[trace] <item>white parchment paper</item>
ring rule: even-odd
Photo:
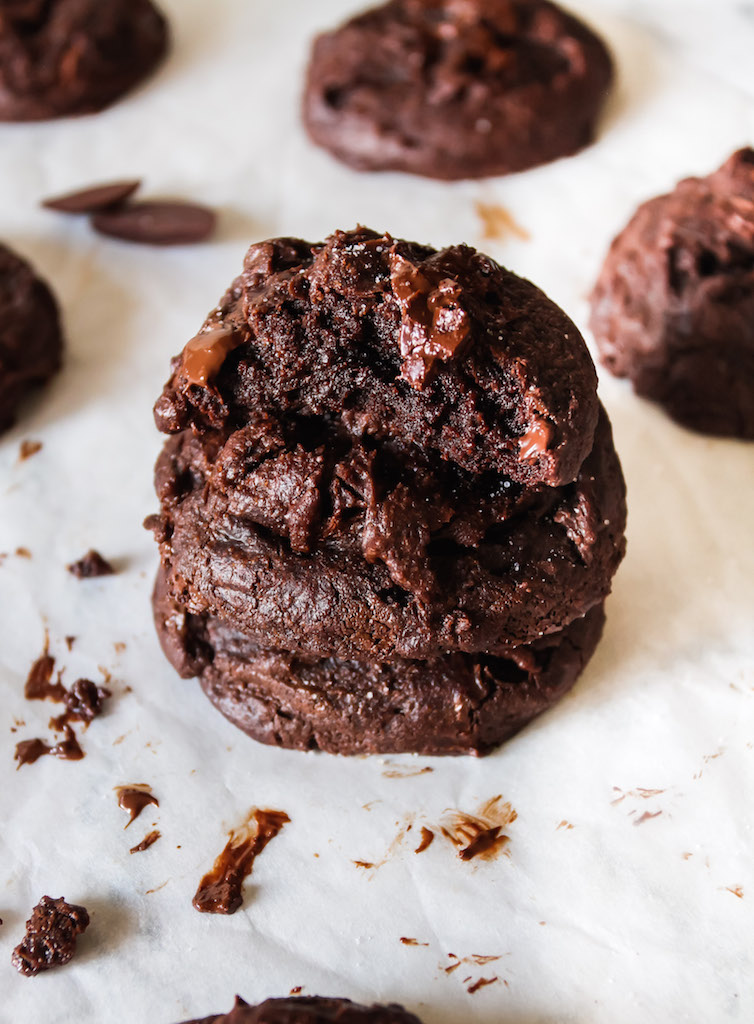
[[[150,416],[169,364],[237,271],[249,241],[283,233],[315,238],[358,222],[438,245],[467,240],[538,283],[584,327],[587,294],[609,241],[640,200],[669,188],[681,176],[712,171],[736,147],[754,141],[754,7],[734,0],[573,0],[572,6],[605,34],[618,60],[620,79],[599,143],[575,158],[507,179],[449,186],[395,175],[355,175],[309,145],[298,123],[298,98],[308,42],[315,31],[360,8],[357,0],[163,0],[174,27],[173,57],[137,94],[101,116],[56,124],[0,127],[0,237],[33,260],[61,297],[68,342],[65,368],[0,445],[0,728],[0,1021],[168,1023],[229,1008],[236,991],[254,1001],[291,990],[406,1003],[428,1023],[605,1024],[754,1020],[754,861],[752,843],[754,760],[754,446],[693,437],[603,373],[600,390],[613,420],[629,488],[629,554],[615,581],[604,642],[573,694],[499,752],[483,760],[351,759],[279,751],[256,745],[222,720],[192,682],[181,681],[164,661],[153,633],[148,602],[157,553],[140,520],[156,508],[150,473],[160,442]],[[159,251],[97,238],[85,223],[39,210],[39,198],[81,185],[131,175],[145,177],[144,195],[194,198],[221,208],[219,238],[203,247]],[[84,762],[44,760],[15,772],[12,752],[18,739],[44,734],[53,706],[24,701],[23,682],[47,629],[66,682],[112,672],[114,696],[105,715],[83,735]],[[252,804],[284,809],[293,820],[262,854],[246,887],[244,908],[231,918],[200,915],[190,905],[197,882]],[[44,893],[86,905],[93,919],[73,964],[35,979],[21,978],[8,962],[32,907]],[[442,840],[416,857],[416,829],[454,807],[469,811],[499,793],[516,808],[507,858],[463,864]],[[532,237],[483,242],[476,201],[503,204]],[[113,786],[149,782],[161,803],[126,831]],[[93,545],[121,568],[113,578],[78,583],[64,567]],[[144,854],[128,854],[155,822],[163,838]],[[27,437],[44,442],[38,455],[19,463],[19,442]],[[500,956],[445,973],[453,956]],[[470,996],[466,990],[481,977],[499,979]],[[385,862],[368,872],[353,861]],[[433,772],[399,777],[428,764]]]

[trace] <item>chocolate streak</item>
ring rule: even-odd
[[[52,746],[39,738],[22,741],[16,744],[15,759],[18,763],[17,770],[24,765],[36,762],[40,757],[48,755],[64,760],[74,761],[82,759],[85,755],[73,730],[69,725],[65,725],[62,730],[66,738]]]
[[[119,807],[128,812],[130,816],[128,821],[124,828],[128,828],[139,816],[146,807],[150,805],[159,806],[159,800],[152,794],[150,786],[143,784],[136,784],[131,786],[124,786],[116,787]]]
[[[161,838],[161,833],[155,830],[148,833],[142,841],[130,849],[130,854],[132,854],[145,851]]]
[[[241,828],[230,833],[229,841],[215,862],[212,870],[203,877],[193,899],[193,907],[200,912],[230,914],[239,909],[242,904],[241,888],[245,879],[251,873],[255,859],[290,819],[286,812],[253,808],[245,825]]]

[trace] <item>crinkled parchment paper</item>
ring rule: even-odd
[[[0,748],[0,1021],[167,1023],[229,1008],[236,991],[253,1001],[301,986],[304,992],[403,1002],[432,1024],[462,1021],[601,1024],[754,1020],[754,811],[754,445],[693,437],[603,373],[600,391],[613,420],[630,492],[629,554],[616,579],[603,645],[570,697],[502,749],[484,760],[352,759],[279,751],[256,745],[226,723],[192,683],[178,679],[157,649],[148,604],[157,551],[140,520],[156,508],[150,474],[160,441],[150,415],[173,353],[179,351],[234,276],[249,241],[283,233],[315,238],[359,222],[438,245],[467,240],[538,283],[584,327],[588,293],[608,242],[639,202],[693,172],[707,173],[754,136],[754,11],[751,4],[704,0],[574,0],[572,6],[605,34],[617,57],[621,79],[598,144],[578,156],[510,179],[448,185],[393,175],[355,175],[309,145],[298,123],[298,97],[309,38],[360,6],[353,0],[163,0],[175,26],[174,54],[159,74],[129,99],[100,116],[57,124],[0,126],[0,237],[36,263],[61,298],[68,340],[66,367],[0,445]],[[160,251],[97,238],[86,223],[39,210],[39,199],[75,186],[132,175],[145,177],[144,196],[183,196],[221,209],[218,239],[202,247]],[[12,753],[18,739],[44,734],[53,705],[26,703],[22,684],[47,630],[65,682],[111,673],[114,695],[104,716],[81,735],[87,758],[72,764],[47,758],[15,772]],[[292,820],[259,858],[236,916],[199,915],[190,905],[198,880],[252,805],[284,809]],[[93,921],[71,965],[33,980],[15,974],[9,957],[32,907],[44,893],[87,905]],[[471,811],[498,793],[517,810],[505,856],[463,863],[446,840],[416,856],[420,824],[437,823],[447,807]],[[148,782],[160,799],[125,833],[113,786]],[[93,545],[121,568],[115,577],[79,583],[64,568]],[[475,204],[501,204],[529,234],[485,240]],[[128,854],[155,822],[163,837],[145,853]],[[40,453],[19,463],[18,446],[26,437],[44,442]],[[498,980],[467,993],[479,978]]]

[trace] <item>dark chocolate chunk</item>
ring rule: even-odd
[[[90,549],[81,559],[73,563],[68,566],[68,571],[78,579],[86,579],[115,574],[115,570],[111,564],[106,560],[95,549]]]
[[[141,184],[140,179],[134,179],[93,186],[63,195],[44,200],[41,204],[46,208],[61,212],[76,214],[83,214],[92,213],[120,205],[137,191]]]
[[[22,975],[31,976],[69,962],[75,953],[77,937],[85,931],[89,924],[89,915],[84,907],[67,904],[64,899],[53,899],[44,895],[38,905],[33,909],[31,918],[26,922],[26,936],[13,952],[11,962]]]
[[[206,241],[213,233],[216,222],[216,214],[206,207],[179,201],[144,201],[94,213],[91,224],[99,233],[126,241],[157,246],[166,246],[190,244]]]

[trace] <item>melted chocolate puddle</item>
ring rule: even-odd
[[[145,784],[133,784],[135,785],[116,787],[119,807],[128,812],[130,816],[128,821],[124,828],[128,828],[139,816],[146,807],[150,805],[159,806],[159,800],[151,793],[151,787]]]
[[[242,904],[241,890],[244,881],[251,873],[255,859],[290,820],[286,812],[253,808],[244,826],[231,832],[228,842],[211,869],[202,879],[193,900],[193,907],[200,912],[230,914],[238,910]]]

